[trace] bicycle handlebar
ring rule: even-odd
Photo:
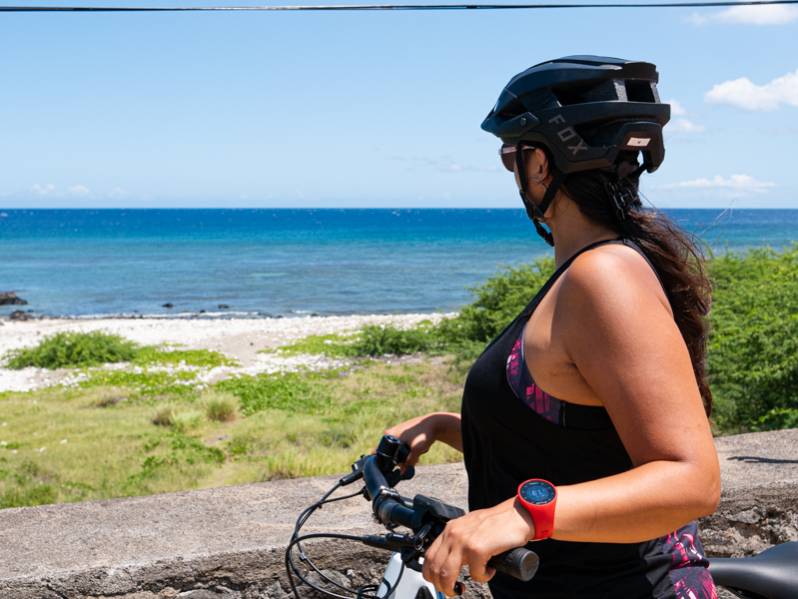
[[[364,458],[361,466],[368,496],[372,503],[373,512],[378,521],[390,528],[401,524],[417,533],[427,522],[423,521],[430,517],[443,526],[446,521],[465,515],[461,509],[444,503],[435,499],[417,495],[411,507],[389,484],[383,471],[380,466],[380,455],[371,455]],[[523,547],[519,547],[490,558],[488,565],[501,572],[526,582],[532,579],[538,568],[539,560],[536,553]]]

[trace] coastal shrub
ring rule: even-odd
[[[7,368],[20,369],[28,367],[34,367],[50,369],[95,366],[107,363],[128,362],[136,356],[138,346],[131,341],[116,335],[97,331],[88,333],[62,332],[47,337],[35,346],[12,351],[7,356]]]
[[[374,325],[365,325],[353,345],[354,355],[361,356],[404,355],[423,352],[441,351],[445,346],[435,329],[428,321],[410,329],[400,329],[392,326]]]
[[[283,410],[302,413],[317,414],[325,412],[332,403],[328,381],[337,375],[337,371],[325,371],[323,372],[292,372],[277,374],[263,374],[255,376],[242,376],[225,380],[216,384],[215,388],[220,391],[230,393],[239,399],[242,413],[246,416],[268,409]]]
[[[377,357],[385,355],[399,356],[422,352],[440,352],[448,347],[447,341],[441,338],[436,327],[429,321],[424,321],[413,328],[402,329],[389,325],[365,325],[357,332],[347,335],[333,334],[308,336],[292,344],[281,347],[279,352],[291,355],[304,354],[319,354],[334,358],[350,358]]]
[[[774,408],[758,419],[756,424],[753,428],[756,430],[772,430],[792,428],[798,428],[798,409],[790,408]]]
[[[797,425],[795,415],[798,410],[798,243],[781,253],[768,248],[753,249],[745,255],[729,254],[716,257],[710,261],[710,273],[713,283],[714,300],[710,317],[711,329],[708,357],[708,370],[716,404],[714,420],[720,430],[729,432],[778,428]]]
[[[180,365],[203,368],[212,368],[220,366],[234,366],[239,363],[219,352],[202,349],[183,350],[162,346],[140,346],[134,342],[119,336],[100,331],[92,332],[62,332],[47,337],[33,347],[13,350],[6,355],[7,367],[13,369],[32,367],[52,369],[98,366],[104,364],[124,362],[131,362],[140,366],[176,366]]]
[[[229,396],[222,394],[218,394],[205,399],[205,414],[209,420],[219,422],[229,422],[235,420],[237,408],[237,399],[233,396]]]

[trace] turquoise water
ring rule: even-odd
[[[407,312],[456,309],[471,299],[470,289],[505,266],[524,263],[551,251],[537,236],[522,210],[489,210],[374,210],[368,209],[262,210],[0,210],[0,291],[15,290],[37,314],[60,315],[224,313],[232,315],[255,314],[269,316],[312,313],[327,314]],[[672,210],[667,212],[683,227],[699,235],[714,251],[738,250],[765,245],[783,247],[798,239],[798,210]],[[1,307],[0,315],[17,308]]]

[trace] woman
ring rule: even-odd
[[[658,74],[653,64],[592,56],[571,56],[537,65],[512,78],[481,127],[504,140],[500,151],[504,166],[513,171],[525,206],[539,234],[554,247],[556,272],[520,314],[488,346],[468,372],[461,414],[433,413],[395,426],[387,431],[411,444],[410,465],[437,440],[462,450],[469,477],[469,514],[451,522],[426,553],[423,574],[439,591],[451,596],[462,566],[468,566],[472,579],[489,582],[494,599],[612,598],[707,599],[716,597],[694,521],[716,509],[720,493],[719,467],[708,420],[712,400],[704,369],[709,288],[698,252],[687,237],[658,212],[641,208],[637,181],[643,170],[654,172],[664,158],[662,127],[670,118],[669,106],[660,102],[656,88]],[[542,562],[535,578],[526,584],[495,572],[486,565],[489,557],[531,541]]]

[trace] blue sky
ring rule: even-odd
[[[667,159],[656,173],[643,176],[643,189],[650,202],[661,207],[798,207],[798,170],[795,166],[798,130],[798,7],[726,9],[476,11],[460,12],[90,14],[0,14],[0,61],[3,80],[0,104],[0,207],[242,207],[246,206],[291,207],[517,207],[519,203],[512,176],[498,166],[497,141],[478,127],[509,77],[533,64],[567,54],[596,54],[652,61],[659,67],[661,98],[675,102],[672,121],[666,128]]]

